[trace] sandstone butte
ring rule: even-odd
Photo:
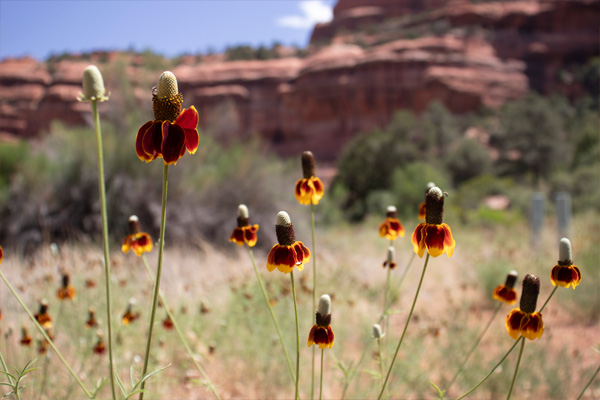
[[[385,126],[397,110],[408,109],[421,112],[434,100],[440,101],[453,112],[464,113],[484,107],[498,107],[508,101],[522,97],[533,89],[545,94],[557,92],[576,98],[583,89],[563,76],[573,65],[582,65],[598,54],[599,40],[600,0],[568,0],[493,2],[474,3],[454,0],[339,0],[334,9],[334,20],[315,26],[306,58],[292,57],[259,61],[207,61],[199,63],[183,63],[173,69],[185,98],[185,105],[195,105],[200,115],[200,127],[224,142],[259,134],[282,155],[296,155],[309,148],[322,160],[334,160],[342,147],[358,133]],[[72,126],[89,122],[89,107],[74,100],[80,91],[82,71],[91,61],[60,61],[50,68],[30,58],[4,60],[0,65],[0,138],[35,137],[49,128],[51,120],[58,119]],[[141,110],[151,110],[148,83],[152,79],[143,65],[131,63],[124,70],[132,83],[134,96]],[[107,84],[116,104],[122,101],[118,89]],[[412,33],[418,34],[418,38],[408,38]]]

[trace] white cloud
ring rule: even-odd
[[[332,21],[331,20],[333,16],[332,7],[326,4],[321,0],[305,0],[300,2],[299,7],[302,12],[302,15],[291,15],[282,17],[277,19],[277,25],[297,29],[311,29],[316,23]]]

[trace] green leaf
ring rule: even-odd
[[[120,378],[115,371],[114,375],[116,379],[118,385],[122,392],[124,396],[127,396],[127,392]]]
[[[439,397],[437,398],[440,400],[444,400],[444,395],[446,391],[447,390],[442,390],[432,381],[430,381],[430,383],[436,391]]]
[[[147,374],[141,379],[139,383],[145,382],[147,380],[151,377],[161,372],[172,365],[173,364],[169,364],[156,370]]]

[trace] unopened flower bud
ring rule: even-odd
[[[386,216],[387,217],[393,218],[397,218],[397,210],[395,206],[390,205],[390,206],[387,207]]]
[[[540,286],[540,279],[536,276],[531,274],[527,274],[523,280],[522,293],[520,303],[520,310],[527,313],[531,313],[535,312],[537,304],[537,299],[539,294]]]
[[[571,244],[569,238],[561,238],[559,245],[559,258],[558,265],[572,265],[573,263]]]
[[[286,246],[291,246],[295,241],[295,234],[293,226],[290,217],[288,213],[284,211],[280,211],[277,216],[276,229],[276,233],[279,244]]]
[[[178,85],[177,80],[174,74],[170,71],[164,71],[160,76],[158,81],[156,95],[160,98],[170,97],[178,94]]]
[[[439,187],[433,187],[427,192],[426,197],[426,223],[428,224],[441,225],[443,221],[444,201],[445,193],[443,193]]]
[[[303,176],[306,180],[316,175],[315,170],[316,170],[315,161],[313,154],[309,151],[303,151],[301,158],[303,172]]]
[[[380,325],[378,324],[374,324],[373,327],[373,337],[376,339],[380,339],[384,337],[385,335],[382,331],[382,329]]]
[[[507,287],[513,289],[515,285],[518,275],[517,271],[513,270],[511,270],[507,276],[506,278],[505,285]]]
[[[426,196],[427,194],[431,188],[435,187],[436,186],[434,182],[430,182],[426,185],[425,194]]]
[[[133,215],[129,217],[129,224],[130,234],[134,235],[141,232],[141,226],[139,220],[139,218],[135,215]]]
[[[78,99],[81,101],[103,101],[108,100],[102,76],[98,68],[93,65],[89,65],[91,66],[86,67],[83,73],[82,84],[83,88],[83,92]]]

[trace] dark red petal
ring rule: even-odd
[[[161,149],[165,164],[172,164],[177,162],[181,158],[185,151],[185,134],[182,128],[178,125],[174,125],[167,121],[162,122],[162,142]]]
[[[195,129],[188,129],[184,128],[185,138],[185,145],[187,150],[190,154],[194,154],[197,150],[199,145],[199,134],[197,130]]]
[[[188,109],[184,109],[176,120],[174,124],[178,125],[184,129],[196,130],[199,120],[199,116],[194,106],[192,106]]]
[[[140,160],[148,162],[152,160],[144,150],[143,145],[143,139],[146,132],[151,125],[152,125],[153,121],[149,121],[143,125],[138,131],[136,138],[136,142],[135,144],[136,148],[136,152]]]
[[[152,121],[152,124],[149,126],[142,139],[142,146],[143,150],[152,161],[161,155],[161,143],[162,139],[161,124],[158,122]]]

